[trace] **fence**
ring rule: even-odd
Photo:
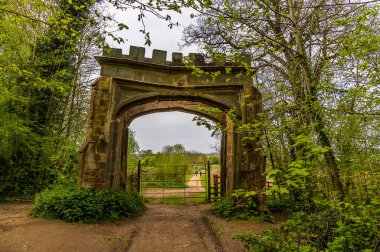
[[[209,162],[205,164],[175,165],[149,166],[143,166],[139,160],[137,167],[128,167],[128,176],[130,189],[134,189],[140,192],[145,197],[153,201],[157,201],[165,203],[170,202],[183,202],[187,203],[192,202],[201,202],[214,200],[220,198],[220,178],[216,173],[211,177]]]

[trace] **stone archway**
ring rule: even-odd
[[[234,189],[241,188],[260,192],[265,184],[265,179],[262,175],[265,169],[265,159],[259,150],[258,140],[247,140],[245,132],[237,132],[237,127],[242,124],[255,123],[262,110],[261,94],[253,87],[251,78],[244,74],[246,70],[237,63],[225,62],[205,63],[201,54],[190,54],[189,57],[193,64],[203,71],[202,77],[192,74],[192,70],[182,64],[182,53],[173,53],[171,62],[166,62],[166,51],[154,50],[152,58],[145,58],[145,49],[140,47],[131,47],[128,55],[123,55],[120,49],[112,49],[110,53],[95,58],[101,66],[101,76],[92,84],[91,104],[86,142],[80,153],[80,162],[78,184],[85,187],[108,188],[125,188],[127,182],[125,169],[128,126],[133,119],[146,114],[162,111],[182,111],[205,117],[222,124],[225,128],[222,139],[222,192],[229,197]]]

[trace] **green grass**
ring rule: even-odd
[[[188,187],[185,183],[181,182],[165,182],[155,181],[153,182],[142,182],[142,187],[143,189],[148,188],[158,188],[175,189],[179,189],[188,188]]]
[[[203,203],[207,203],[206,192],[203,193],[195,194],[192,195],[193,198],[188,198],[188,201],[189,199],[191,203],[199,203],[197,204]]]
[[[223,234],[223,231],[221,227],[216,223],[210,220],[209,219],[209,223],[211,227],[211,228],[214,233],[216,237],[221,238]]]
[[[200,194],[196,194],[192,195],[192,198],[188,197],[186,198],[179,196],[170,196],[166,197],[163,199],[151,199],[150,202],[157,202],[164,204],[189,204],[187,203],[198,204],[205,203],[207,202],[206,195],[205,193],[198,193]]]
[[[192,167],[190,171],[183,175],[178,175],[178,181],[172,181],[176,179],[174,178],[169,178],[170,174],[164,174],[164,178],[159,178],[155,177],[159,171],[160,168],[156,167],[147,167],[143,169],[142,176],[142,187],[145,188],[188,188],[187,184],[188,182],[195,174],[196,167]],[[207,174],[202,169],[201,184],[202,186],[206,187],[207,185]],[[210,169],[218,169],[219,165],[218,167],[214,167]],[[148,172],[143,172],[146,171]],[[164,180],[166,179],[167,181]]]

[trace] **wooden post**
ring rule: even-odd
[[[210,163],[208,160],[207,165],[207,198],[209,202],[211,199],[211,183],[210,176],[211,178],[210,173]]]
[[[186,202],[186,165],[184,165],[182,180],[183,182],[183,187],[184,197],[183,199],[185,204]]]
[[[213,175],[214,192],[214,196],[215,200],[219,197],[219,176],[216,174]]]
[[[137,190],[140,194],[141,190],[141,162],[142,161],[138,160],[138,169],[137,184]]]

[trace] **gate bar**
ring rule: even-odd
[[[137,186],[137,190],[140,194],[141,190],[141,162],[142,161],[138,160],[138,176],[137,181],[138,179]]]
[[[211,201],[211,181],[210,176],[211,178],[210,173],[210,161],[207,161],[207,197],[208,201]]]

